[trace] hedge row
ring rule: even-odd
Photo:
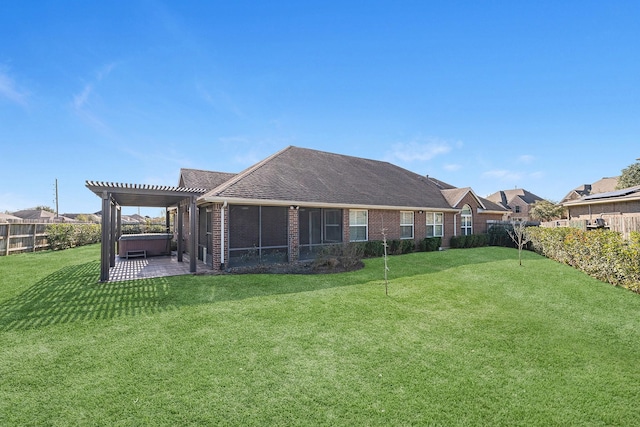
[[[441,245],[441,237],[434,237],[432,238],[426,238],[421,240],[416,244],[415,240],[411,239],[404,240],[404,239],[387,240],[387,255],[396,255],[409,253],[417,251],[423,252],[432,251],[437,251]],[[365,242],[353,242],[348,245],[355,246],[359,248],[365,258],[369,258],[380,257],[384,255],[384,250],[383,241],[369,241]]]
[[[535,251],[547,257],[579,269],[595,278],[617,286],[622,286],[640,294],[640,232],[632,232],[629,240],[623,239],[620,233],[608,230],[593,230],[587,231],[571,228],[547,228],[533,227],[526,230],[531,241],[532,246]]]
[[[62,223],[58,224],[49,224],[46,229],[47,237],[48,242],[52,250],[58,250],[100,242],[101,240],[101,226],[98,224],[69,224]]]
[[[474,234],[470,235],[453,236],[450,241],[450,247],[454,249],[457,248],[471,248],[487,246],[489,240],[487,234]]]

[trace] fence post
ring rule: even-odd
[[[5,256],[9,256],[10,238],[11,232],[10,234],[11,223],[7,223],[7,227],[6,229],[7,231],[5,241],[6,241],[5,252]]]

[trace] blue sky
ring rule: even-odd
[[[0,212],[54,204],[54,183],[58,180],[60,213],[98,212],[101,201],[84,186],[86,180],[168,185],[177,185],[180,167],[236,172],[290,145],[386,161],[461,187],[470,186],[481,196],[518,186],[555,202],[576,186],[616,175],[640,156],[640,1],[200,1],[170,1],[136,0],[100,2],[52,1],[0,2]]]

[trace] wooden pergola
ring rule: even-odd
[[[167,208],[166,221],[168,229],[170,222],[170,216],[168,208],[177,207],[176,225],[177,229],[177,252],[178,262],[183,262],[183,210],[179,208],[182,203],[189,206],[189,227],[191,236],[188,247],[190,266],[190,272],[196,273],[197,249],[197,240],[196,203],[197,197],[205,193],[205,189],[149,185],[141,184],[127,184],[107,182],[86,181],[86,186],[93,192],[102,199],[102,216],[101,229],[102,233],[101,254],[101,265],[100,282],[107,282],[109,278],[109,269],[115,265],[116,243],[121,233],[121,206],[158,207]]]

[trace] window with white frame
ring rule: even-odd
[[[443,213],[433,212],[426,212],[426,237],[443,237]]]
[[[400,214],[401,239],[410,239],[414,238],[414,212],[410,211],[401,211]]]
[[[472,210],[469,205],[465,205],[461,212],[461,231],[462,235],[471,235],[473,231],[472,226]]]
[[[359,241],[368,241],[368,210],[349,210],[349,229],[350,241],[354,242]]]

